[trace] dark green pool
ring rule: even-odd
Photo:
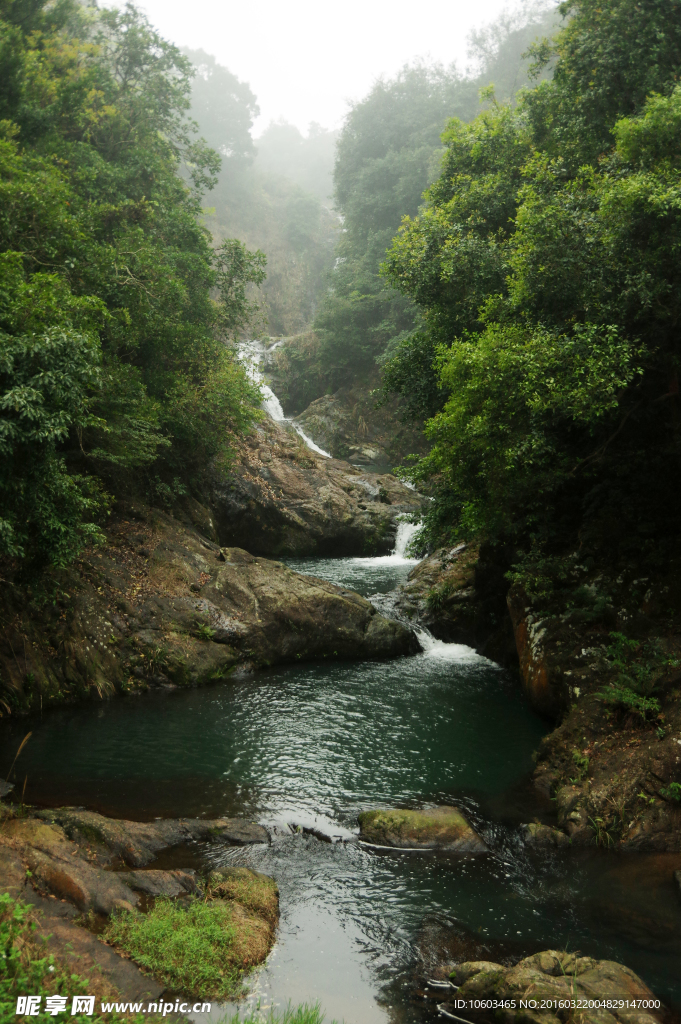
[[[11,754],[28,728],[35,730],[19,761],[17,775],[27,779],[27,800],[80,804],[111,814],[145,819],[171,815],[247,815],[271,827],[274,843],[267,849],[203,851],[210,860],[247,863],[278,878],[282,915],[279,944],[252,989],[264,1004],[319,999],[331,1018],[353,1023],[420,1020],[428,1012],[408,995],[416,960],[472,934],[513,954],[560,946],[623,960],[665,996],[680,1001],[681,913],[671,879],[671,858],[618,858],[595,851],[530,857],[519,838],[518,823],[536,811],[527,782],[533,754],[546,728],[525,703],[511,677],[465,648],[434,643],[422,655],[388,662],[332,663],[292,666],[204,690],[159,692],[49,713],[41,721],[6,724],[0,734],[3,750]],[[455,802],[466,807],[492,847],[492,856],[470,859],[370,852],[353,840],[358,812],[372,806]],[[298,566],[367,591],[392,586],[410,567],[368,559]],[[338,841],[327,843],[290,827],[312,828]]]

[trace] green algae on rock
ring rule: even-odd
[[[436,808],[423,810],[394,809],[390,810],[370,810],[359,815],[360,839],[372,845],[419,850],[438,850],[461,853],[487,853],[487,846],[474,830],[461,812],[455,807],[444,806]]]
[[[482,1000],[499,1000],[494,1011],[494,1019],[505,1024],[515,1024],[519,1021],[553,1024],[573,1017],[570,1007],[575,1001],[584,1008],[577,1011],[581,1024],[604,1024],[625,1021],[637,1024],[657,1024],[658,1017],[650,1011],[658,1004],[654,995],[637,975],[627,967],[613,961],[599,960],[562,951],[547,950],[537,953],[510,967],[487,961],[469,962],[456,966],[449,978],[458,989],[456,996],[457,1004],[464,999],[468,1017],[488,1019],[488,1015],[476,1006]],[[530,1006],[519,1007],[521,999]],[[442,1009],[449,1011],[446,1002]]]

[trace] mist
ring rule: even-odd
[[[256,137],[273,121],[283,119],[305,132],[312,121],[330,130],[339,127],[351,103],[361,99],[379,76],[393,76],[401,66],[419,57],[449,65],[454,62],[462,72],[469,62],[467,38],[471,31],[496,18],[511,5],[505,0],[480,0],[475,5],[459,0],[434,0],[416,9],[413,3],[376,0],[370,3],[350,0],[341,7],[299,0],[286,4],[266,0],[256,5],[226,5],[213,0],[196,0],[190,7],[178,0],[150,0],[140,5],[159,32],[178,46],[207,51],[251,87],[258,100],[260,115],[253,128]]]

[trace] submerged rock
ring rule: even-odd
[[[443,1008],[449,1015],[462,1013],[458,1006],[466,1006],[465,1017],[477,1019],[487,1019],[484,1009],[476,1008],[475,1004],[481,1000],[498,1000],[494,1013],[495,1020],[515,1024],[518,1020],[535,1021],[539,1024],[554,1024],[571,1018],[574,1011],[550,1006],[557,1001],[584,1001],[584,1009],[577,1009],[578,1019],[584,1024],[620,1021],[638,1024],[656,1024],[657,1016],[643,1007],[618,1006],[620,1001],[655,1000],[653,993],[633,971],[613,961],[599,960],[560,951],[549,950],[538,953],[511,967],[485,961],[466,963],[457,966],[451,974],[451,980],[457,987],[456,1006],[445,1003]],[[530,1003],[529,1007],[519,1010],[520,999]],[[606,1006],[589,1008],[595,1002],[605,1002]],[[504,1001],[514,1001],[515,1005],[504,1005]]]
[[[461,853],[484,853],[489,848],[472,828],[464,816],[457,808],[445,806],[426,810],[409,810],[403,809],[366,811],[359,815],[360,839],[373,845],[416,850],[437,850]]]
[[[570,845],[570,838],[566,833],[555,827],[535,822],[523,826],[523,830],[525,841],[530,845],[541,847],[557,847]]]

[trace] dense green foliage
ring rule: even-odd
[[[681,85],[681,4],[630,0],[567,0],[561,8],[568,21],[555,40],[534,47],[538,65],[555,60],[554,77],[527,91],[516,108],[495,105],[468,125],[453,119],[442,138],[447,148],[441,177],[429,189],[421,216],[405,221],[383,268],[389,279],[418,305],[426,327],[405,341],[386,370],[386,385],[409,396],[415,411],[432,413],[427,429],[434,448],[416,469],[416,479],[433,481],[436,493],[428,528],[433,539],[473,533],[515,544],[535,563],[579,537],[583,550],[640,548],[663,556],[664,540],[678,533],[675,490],[679,464],[678,365],[681,223]]]
[[[264,257],[231,239],[213,251],[209,234],[199,221],[201,193],[214,183],[221,159],[199,139],[186,115],[193,68],[177,49],[159,38],[135,7],[101,11],[64,0],[4,0],[0,6],[0,522],[0,554],[34,566],[63,565],[96,532],[107,501],[100,481],[114,494],[129,484],[130,474],[156,498],[184,492],[209,459],[224,454],[231,432],[243,429],[254,417],[258,398],[226,344],[253,313],[245,287],[264,278]]]
[[[328,388],[333,390],[369,373],[377,360],[382,363],[421,320],[412,300],[389,286],[379,275],[379,267],[403,216],[417,214],[424,190],[438,175],[442,151],[441,133],[448,118],[455,116],[468,121],[479,109],[479,89],[494,82],[499,98],[511,97],[526,80],[521,55],[535,36],[552,21],[553,13],[542,3],[522,7],[517,17],[506,16],[472,38],[472,54],[476,62],[476,74],[462,75],[454,69],[421,64],[405,67],[392,81],[378,81],[367,98],[352,107],[339,137],[334,175],[336,206],[344,219],[344,230],[336,250],[337,262],[331,278],[331,291],[318,311],[314,324],[322,345],[321,363]],[[427,394],[418,400],[428,409],[432,401]]]
[[[119,1024],[132,1018],[115,1013],[101,1015],[98,999],[94,1014],[78,1013],[70,1014],[73,996],[91,994],[96,989],[92,979],[74,974],[69,965],[59,962],[46,947],[43,936],[37,932],[35,912],[31,906],[13,898],[7,893],[0,893],[0,1021],[16,1020],[17,997],[28,994],[66,997],[68,1018],[76,1024]],[[38,1020],[54,1020],[53,1016],[43,1010],[38,1016]],[[135,1019],[138,1023],[145,1018],[138,1015]]]

